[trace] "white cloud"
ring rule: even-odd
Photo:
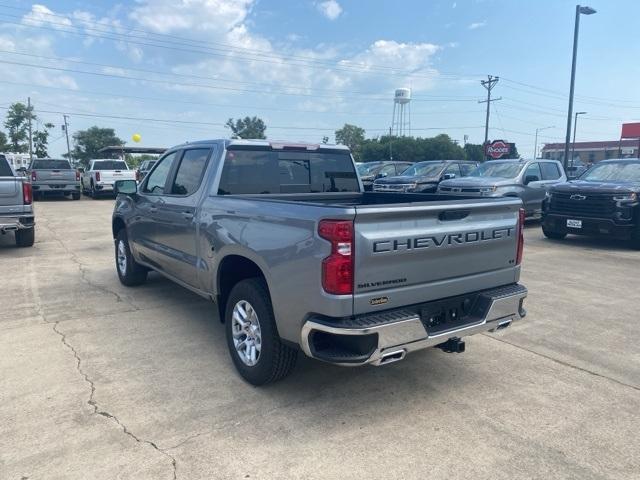
[[[340,4],[335,0],[327,0],[317,3],[316,2],[316,7],[324,16],[330,20],[334,20],[338,18],[342,14],[343,10]]]
[[[487,22],[485,21],[481,21],[483,22],[477,22],[471,23],[468,27],[469,30],[474,30],[480,28],[481,28],[487,25]]]
[[[22,17],[22,23],[27,25],[40,26],[47,24],[48,27],[59,29],[72,26],[72,22],[69,18],[62,16],[55,16],[54,12],[44,5],[34,4],[32,7],[31,11]]]

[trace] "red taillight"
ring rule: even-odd
[[[36,171],[32,171],[31,174],[31,179],[32,181],[36,181],[37,180],[37,176]]]
[[[353,294],[354,264],[353,266],[354,250],[354,227],[352,221],[338,220],[323,220],[319,222],[318,233],[320,237],[331,242],[331,254],[322,261],[322,284],[323,288],[327,293],[339,295]]]
[[[519,209],[519,214],[517,232],[517,242],[516,264],[519,265],[521,264],[523,256],[524,242],[524,232],[525,214],[525,210],[522,208]]]
[[[97,182],[101,181],[101,179],[100,172],[98,171],[96,172],[95,173],[95,179]]]
[[[76,170],[75,175],[76,181],[80,181],[80,172]]]
[[[24,205],[29,205],[31,204],[33,200],[32,187],[31,183],[25,182],[23,182],[23,201]]]

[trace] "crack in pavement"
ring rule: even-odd
[[[486,333],[482,333],[482,335],[489,338],[522,350],[535,355],[546,359],[566,367],[574,369],[615,383],[619,385],[639,391],[640,391],[640,387],[626,383],[616,379],[596,372],[552,357],[535,351],[500,338],[495,337]]]
[[[40,301],[35,301],[37,314],[42,318],[43,323],[53,325],[53,330],[61,339],[62,344],[72,353],[76,361],[76,369],[83,379],[90,387],[90,394],[87,403],[93,410],[92,415],[98,415],[113,421],[120,427],[124,434],[132,438],[138,443],[147,444],[166,457],[171,461],[173,480],[177,480],[177,463],[176,458],[163,449],[159,448],[155,442],[140,437],[131,432],[127,426],[115,415],[105,410],[101,409],[95,399],[96,388],[95,383],[82,368],[82,361],[77,351],[67,340],[67,335],[58,328],[61,321],[52,322],[47,320],[46,315],[41,306]],[[137,306],[123,300],[117,293],[100,286],[94,284],[86,278],[86,268],[78,258],[75,253],[71,252],[61,239],[58,236],[53,228],[47,226],[46,228],[50,231],[55,239],[69,255],[72,261],[78,265],[81,277],[86,283],[101,291],[114,295],[119,302],[124,302],[132,306],[136,310],[140,310]],[[37,286],[33,284],[31,290],[36,300],[40,299]]]
[[[127,426],[115,415],[105,410],[101,410],[94,398],[96,390],[95,383],[82,368],[82,360],[75,348],[67,341],[66,334],[58,329],[59,322],[53,322],[53,328],[54,332],[59,335],[64,346],[71,351],[76,361],[76,369],[83,378],[85,382],[89,384],[91,390],[87,403],[93,410],[92,414],[99,415],[113,421],[122,429],[123,433],[134,439],[138,443],[143,443],[148,445],[171,460],[173,475],[173,480],[177,480],[177,462],[175,457],[170,454],[164,449],[160,448],[155,442],[140,437],[131,432]]]
[[[76,253],[69,249],[62,239],[58,235],[55,229],[50,225],[45,223],[45,228],[49,230],[55,240],[69,256],[72,262],[76,264],[80,273],[81,279],[90,286],[100,291],[114,296],[119,303],[125,303],[133,308],[133,311],[137,311],[141,308],[131,302],[122,298],[120,294],[101,285],[92,282],[87,276],[88,270],[86,265],[78,258]]]

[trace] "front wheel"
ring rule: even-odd
[[[127,286],[136,286],[145,282],[147,278],[148,270],[144,267],[136,262],[131,253],[126,231],[123,227],[118,233],[115,243],[115,252],[116,268],[120,282]]]
[[[227,301],[225,315],[225,325],[228,348],[233,362],[240,375],[249,383],[258,386],[277,381],[290,374],[295,365],[297,358],[297,351],[282,343],[278,333],[270,297],[263,279],[252,278],[240,282],[234,286]]]
[[[636,227],[634,232],[632,234],[631,241],[631,247],[637,250],[640,250],[640,222]]]
[[[550,230],[546,228],[544,226],[542,227],[543,233],[547,238],[555,240],[561,240],[565,238],[567,234],[568,233]]]
[[[72,195],[72,200],[80,200],[81,196],[80,192],[74,192],[70,195]]]

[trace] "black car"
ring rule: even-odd
[[[468,176],[477,166],[477,162],[457,160],[431,160],[417,163],[406,169],[402,174],[398,176],[382,178],[375,180],[373,187],[373,191],[386,192],[408,192],[435,193],[439,183],[443,180]]]
[[[592,235],[600,235],[631,240],[635,248],[640,249],[640,159],[620,159],[600,162],[588,170],[578,179],[555,185],[551,187],[543,204],[543,217],[542,226],[544,235],[552,239],[563,239],[567,234]]]
[[[371,191],[374,181],[379,178],[384,178],[390,176],[395,176],[400,174],[408,167],[413,164],[410,162],[388,161],[379,161],[375,162],[357,163],[357,169],[363,184],[365,191]]]

